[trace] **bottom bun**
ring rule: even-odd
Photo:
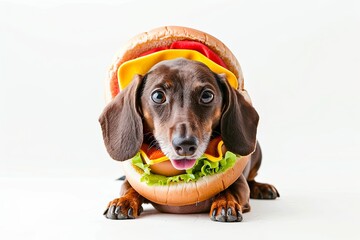
[[[238,157],[233,167],[226,170],[226,171],[209,176],[205,176],[196,181],[173,183],[164,186],[162,185],[154,185],[150,186],[146,183],[140,181],[141,175],[140,171],[134,167],[131,160],[123,161],[123,167],[126,178],[132,187],[141,195],[153,203],[158,204],[172,206],[181,206],[195,204],[206,200],[214,196],[227,188],[240,177],[250,158],[250,156]]]
[[[153,207],[160,212],[178,214],[198,213],[209,212],[212,204],[213,198],[210,198],[206,200],[198,203],[180,206],[173,206],[158,204],[152,202]]]

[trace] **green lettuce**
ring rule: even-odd
[[[213,162],[208,160],[205,156],[200,157],[192,168],[186,170],[186,173],[169,177],[152,173],[149,164],[144,164],[141,157],[139,152],[135,157],[132,158],[132,164],[142,170],[142,173],[140,181],[144,182],[151,186],[152,185],[167,185],[171,183],[185,182],[196,181],[204,176],[210,176],[219,173],[223,172],[230,168],[235,164],[237,157],[233,152],[227,151],[223,159],[217,162]]]

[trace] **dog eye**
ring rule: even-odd
[[[154,91],[151,95],[151,97],[152,101],[158,104],[161,104],[165,102],[166,101],[166,97],[164,92],[159,90]]]
[[[213,92],[209,91],[210,90],[206,90],[202,92],[200,101],[203,103],[207,104],[211,102],[214,98],[214,96]]]

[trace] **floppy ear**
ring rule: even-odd
[[[136,75],[129,85],[116,96],[105,108],[99,119],[102,129],[104,142],[109,155],[114,159],[120,161],[126,160],[136,155],[140,148],[143,141],[143,127],[142,120],[137,108],[138,108],[137,97],[142,80],[142,76]]]
[[[237,90],[231,87],[227,81],[224,76],[220,75],[220,80],[224,97],[223,113],[220,124],[222,138],[226,147],[229,151],[233,152],[242,156],[248,155],[254,151],[256,146],[256,138],[257,128],[259,117],[256,111],[249,102],[245,100],[244,96]]]

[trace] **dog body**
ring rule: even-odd
[[[179,170],[185,170],[192,167],[195,163],[196,159],[203,155],[211,139],[221,135],[227,150],[239,155],[244,156],[251,154],[251,158],[242,175],[228,188],[211,199],[192,206],[178,207],[176,212],[191,212],[210,211],[210,219],[217,221],[242,221],[242,213],[250,211],[249,197],[261,199],[274,199],[280,195],[272,185],[259,183],[254,180],[261,163],[261,149],[256,140],[256,133],[259,116],[256,111],[240,92],[229,85],[224,75],[220,75],[213,72],[205,65],[199,62],[181,58],[163,61],[153,66],[145,76],[136,75],[130,85],[120,92],[106,108],[100,118],[105,144],[111,157],[122,162],[134,156],[139,150],[143,142],[157,146],[171,161],[173,167]],[[126,180],[122,188],[121,197],[110,202],[105,214],[106,218],[117,219],[123,219],[134,218],[140,215],[143,203],[148,201],[134,190]],[[155,207],[162,211],[168,211],[169,207],[153,203]]]

